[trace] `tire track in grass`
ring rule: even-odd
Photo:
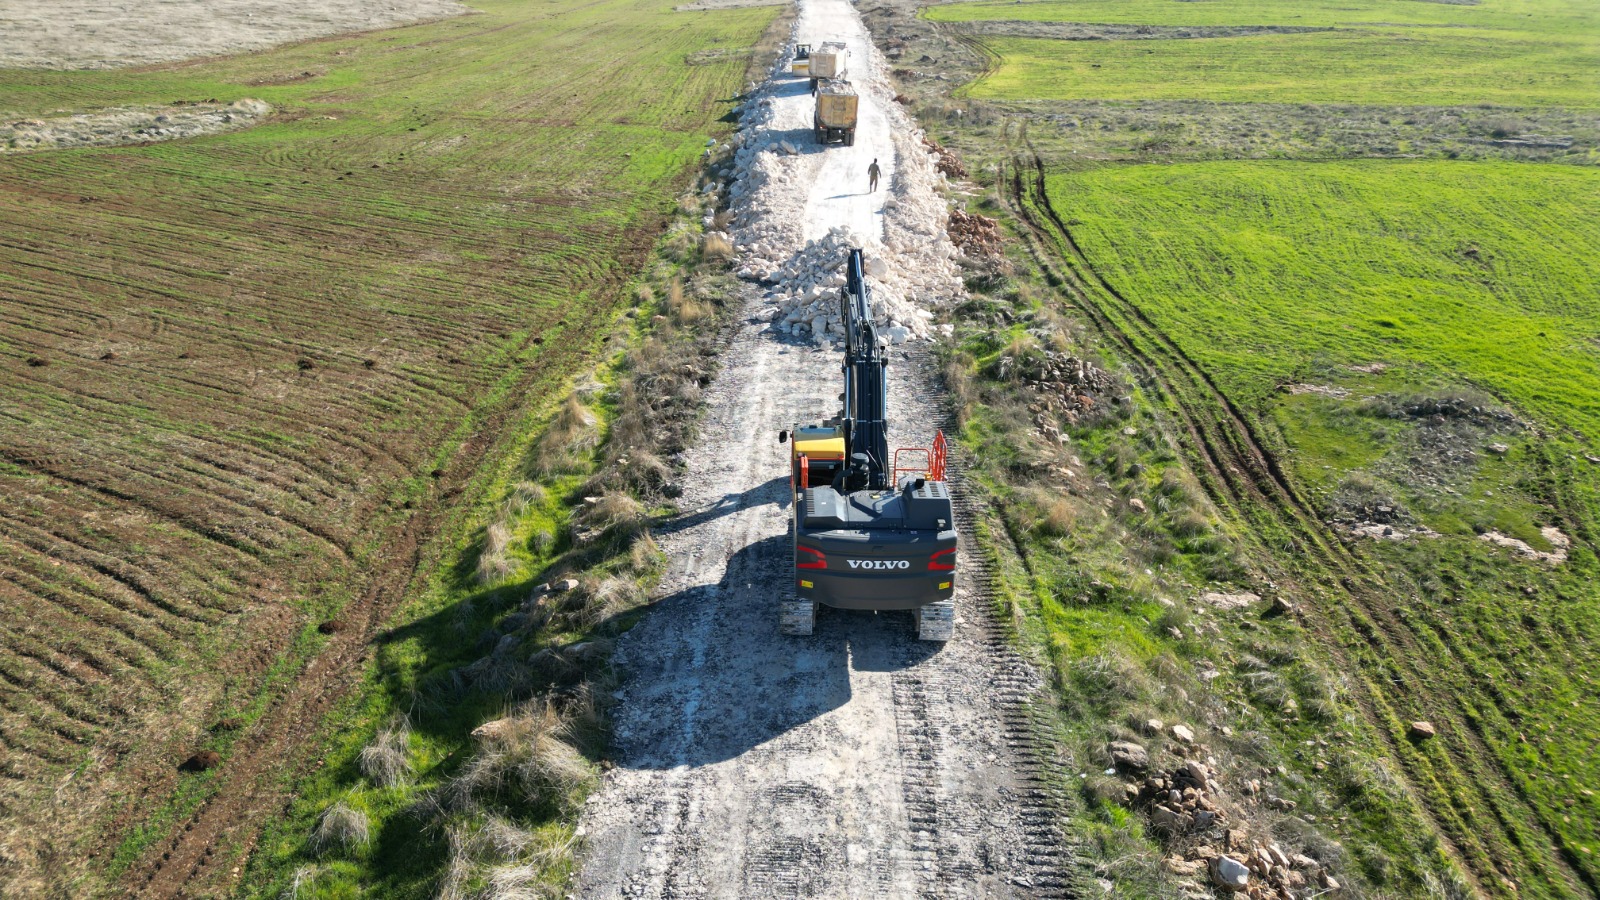
[[[1373,569],[1327,538],[1323,526],[1257,437],[1250,422],[1191,358],[1096,272],[1052,207],[1045,190],[1043,164],[1025,140],[1009,177],[1010,203],[1031,232],[1031,250],[1046,272],[1081,301],[1078,307],[1142,369],[1161,378],[1156,390],[1167,399],[1208,477],[1204,480],[1216,500],[1251,524],[1281,534],[1323,573],[1315,576],[1323,591],[1343,592],[1357,603],[1320,603],[1343,648],[1362,662],[1362,699],[1370,722],[1409,775],[1412,790],[1429,799],[1424,807],[1480,889],[1507,893],[1499,881],[1541,881],[1561,894],[1597,887],[1523,795],[1516,782],[1497,766],[1492,778],[1483,778],[1482,759],[1497,759],[1477,715],[1464,707],[1464,696],[1438,697],[1432,688],[1440,673],[1422,668],[1422,660],[1461,659],[1416,633],[1416,624],[1394,613],[1394,589]],[[1442,757],[1413,748],[1400,737],[1407,719],[1389,699],[1398,694],[1411,709],[1452,725],[1432,743]],[[1399,691],[1384,690],[1373,676],[1381,672],[1402,687]],[[1532,820],[1540,830],[1539,846],[1534,846],[1523,824]],[[1040,246],[1059,248],[1065,271]],[[1490,810],[1486,822],[1477,807]]]

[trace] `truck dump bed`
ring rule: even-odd
[[[816,126],[832,129],[846,129],[856,127],[859,99],[854,88],[849,82],[839,79],[831,79],[820,83],[816,98]]]
[[[827,42],[810,52],[808,73],[812,79],[822,79],[842,77],[846,73],[848,56],[848,48],[842,42]]]

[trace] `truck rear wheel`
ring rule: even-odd
[[[846,146],[853,146],[855,133],[853,129],[846,131],[844,142]]]

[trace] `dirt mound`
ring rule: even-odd
[[[221,762],[221,755],[215,751],[205,750],[193,754],[179,766],[180,770],[186,772],[202,772],[217,767]]]
[[[937,156],[936,170],[950,178],[964,178],[968,176],[968,172],[958,157],[934,139],[924,136],[923,144]],[[896,95],[896,102],[900,102],[901,97]]]

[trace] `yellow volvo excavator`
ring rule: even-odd
[[[945,479],[945,439],[939,432],[930,448],[905,448],[889,458],[886,414],[888,357],[874,325],[861,250],[850,250],[842,302],[845,342],[843,411],[834,421],[780,433],[779,441],[791,441],[791,474],[794,490],[792,595],[783,600],[781,627],[785,634],[808,635],[813,631],[819,605],[845,609],[914,611],[920,640],[947,641],[953,636],[957,536],[950,494]]]

